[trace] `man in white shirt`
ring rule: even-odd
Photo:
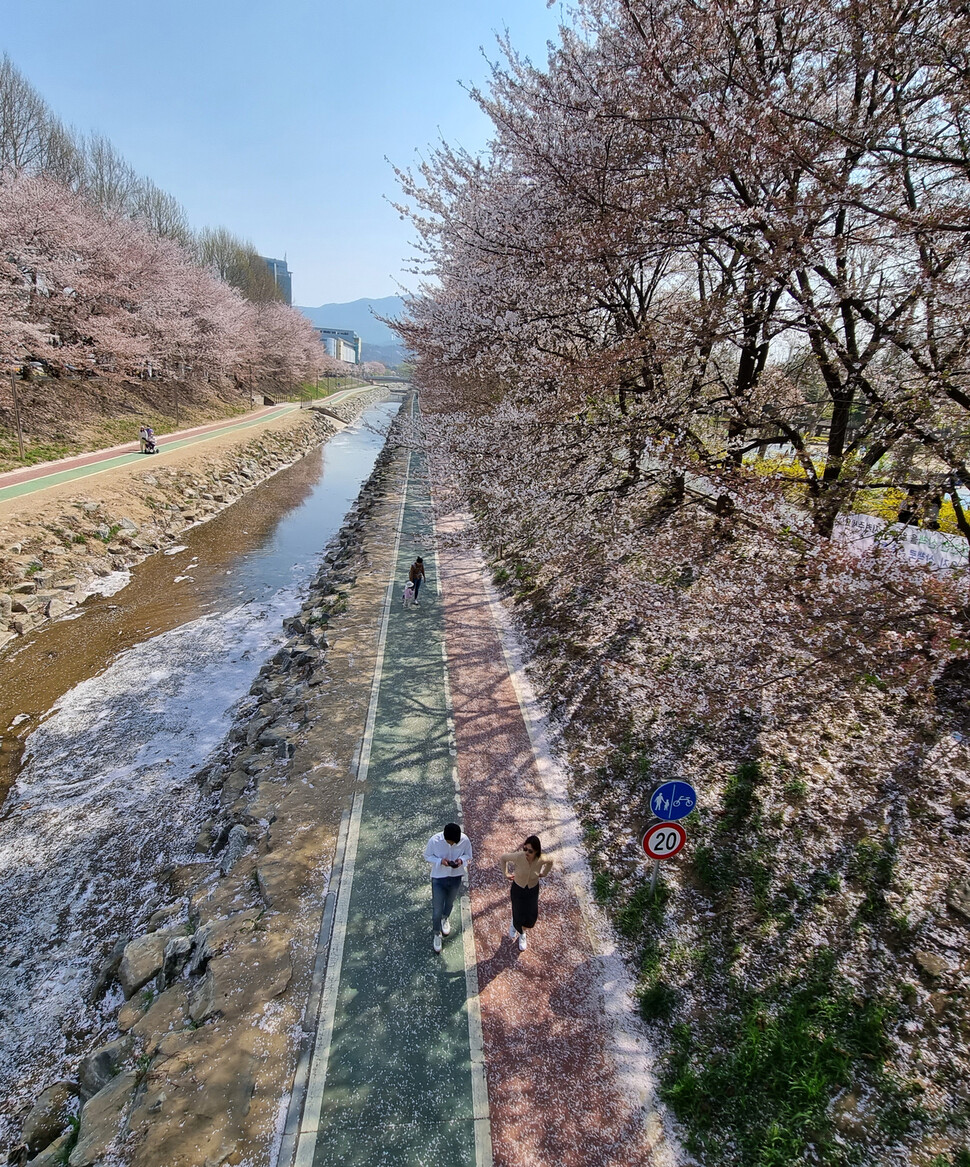
[[[449,919],[455,901],[461,889],[462,879],[472,858],[472,851],[469,839],[462,832],[458,824],[448,823],[443,830],[430,838],[425,849],[424,858],[431,866],[432,904],[433,910],[433,946],[435,953],[442,950],[442,935],[448,936],[451,930]]]

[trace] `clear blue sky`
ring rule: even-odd
[[[458,84],[483,81],[488,71],[480,49],[496,57],[495,34],[507,27],[516,46],[541,63],[563,13],[541,0],[301,0],[163,0],[155,5],[123,0],[5,0],[0,28],[0,52],[6,51],[64,121],[85,132],[101,131],[136,168],[183,202],[193,226],[222,225],[251,241],[262,254],[287,258],[293,274],[294,301],[306,305],[394,294],[405,276],[411,231],[382,197],[395,194],[395,181],[385,157],[405,167],[440,136],[475,150],[486,143],[489,126]]]

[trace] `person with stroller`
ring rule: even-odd
[[[143,452],[149,454],[157,454],[159,451],[153,429],[150,425],[143,426],[144,434],[143,443],[144,441]]]

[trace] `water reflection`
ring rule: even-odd
[[[258,602],[308,578],[314,556],[338,527],[382,445],[386,427],[400,403],[394,400],[370,409],[359,424],[343,432],[287,470],[281,472],[210,521],[186,533],[182,540],[185,549],[173,555],[154,555],[137,567],[128,586],[112,597],[91,597],[78,611],[78,617],[48,625],[27,636],[0,661],[0,806],[19,769],[25,739],[59,698],[83,680],[98,675],[126,649],[209,613],[226,613],[247,602]]]

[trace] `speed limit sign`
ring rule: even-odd
[[[642,840],[643,849],[649,858],[657,861],[674,856],[683,848],[686,842],[686,831],[678,822],[663,822],[652,826],[644,833]]]

